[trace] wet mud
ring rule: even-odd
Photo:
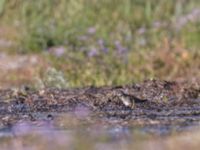
[[[62,114],[74,114],[70,119],[64,117],[62,120],[73,122],[73,118],[84,121],[84,125],[93,124],[91,123],[100,124],[125,124],[125,127],[141,127],[146,131],[151,131],[160,130],[158,131],[183,130],[192,126],[198,125],[200,120],[200,84],[190,84],[173,82],[156,80],[148,80],[141,83],[120,86],[91,87],[68,89],[60,89],[50,88],[38,90],[33,90],[28,87],[18,90],[13,90],[9,89],[0,91],[0,128],[3,129],[10,127],[22,121],[31,122],[39,122],[43,121],[50,122],[57,122]]]

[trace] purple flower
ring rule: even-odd
[[[87,31],[89,34],[92,34],[96,33],[96,28],[94,27],[89,27]]]
[[[100,47],[104,47],[105,44],[103,39],[99,39],[98,42],[98,43]]]
[[[179,30],[183,28],[186,24],[190,22],[194,23],[199,21],[200,19],[200,9],[194,9],[193,11],[176,19],[175,26],[175,28]]]
[[[108,51],[108,48],[106,48],[105,43],[103,39],[99,39],[98,42],[98,44],[101,50],[105,53],[109,52]]]
[[[137,31],[139,35],[140,33],[140,35],[145,33],[146,32],[146,28],[144,27],[139,28]]]
[[[121,45],[120,41],[116,40],[118,41],[115,41],[115,46],[117,50],[118,53],[121,54],[126,53],[128,49]]]
[[[194,9],[189,15],[188,13],[188,17],[187,15],[189,21],[194,22],[198,21],[199,19],[200,21],[200,9]]]
[[[89,58],[90,57],[93,57],[98,55],[98,50],[96,48],[92,48],[88,53]]]
[[[53,54],[54,56],[59,57],[63,56],[63,55],[66,51],[65,47],[61,46],[59,47],[54,47],[49,49],[49,52]]]

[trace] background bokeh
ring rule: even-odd
[[[58,80],[63,85],[67,85],[71,87],[78,86],[96,85],[94,86],[125,84],[141,81],[145,79],[154,78],[169,80],[189,80],[194,81],[199,77],[200,61],[200,0],[194,0],[110,0],[36,0],[32,1],[28,0],[0,0],[0,51],[1,55],[0,68],[3,72],[0,76],[1,86],[5,86],[27,84],[40,83],[44,86],[54,86],[55,81],[46,82],[50,75],[56,76],[60,75]]]

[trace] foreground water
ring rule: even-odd
[[[108,150],[149,149],[170,149],[176,147],[176,149],[182,149],[186,141],[190,147],[195,148],[195,144],[191,144],[191,141],[199,141],[200,137],[199,126],[200,126],[200,122],[196,122],[195,124],[185,125],[186,124],[168,125],[160,125],[155,122],[150,125],[138,126],[140,125],[134,125],[131,120],[108,119],[104,118],[101,119],[97,118],[84,110],[85,111],[79,112],[73,112],[69,113],[46,115],[48,114],[35,114],[39,116],[37,121],[31,121],[19,120],[16,124],[8,125],[0,129],[0,145],[1,149],[9,150],[12,149],[26,150],[61,149],[70,149],[74,150],[78,149],[83,150],[93,149],[100,150]],[[173,142],[179,138],[183,139],[182,141],[176,144]],[[54,120],[52,116],[56,116]],[[184,135],[187,133],[189,135]]]

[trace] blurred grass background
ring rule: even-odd
[[[0,0],[0,51],[8,52],[12,54],[23,55],[38,55],[47,62],[52,67],[62,71],[70,86],[78,86],[95,85],[97,86],[123,84],[140,81],[150,78],[157,78],[169,80],[199,78],[200,60],[200,0],[132,0],[103,0],[99,1],[95,0],[36,0],[32,1],[26,0]],[[43,67],[38,73],[40,78],[44,78],[45,72]]]

